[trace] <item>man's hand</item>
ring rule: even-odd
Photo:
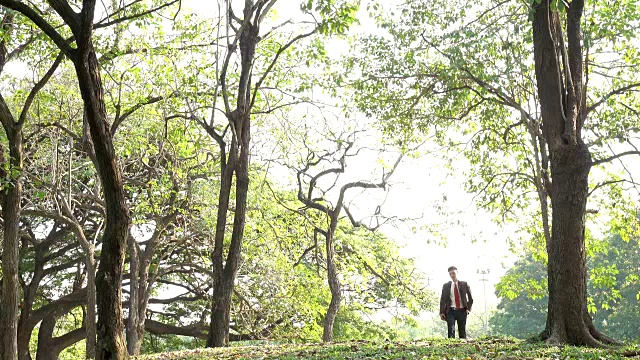
[[[440,318],[441,320],[445,320],[445,315],[444,314],[440,314]]]
[[[466,312],[468,315],[470,312],[470,310],[467,309]]]

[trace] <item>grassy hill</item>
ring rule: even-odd
[[[623,359],[640,359],[640,345],[630,345],[621,348],[603,349],[594,349],[575,347],[558,347],[541,344],[532,344],[509,338],[485,338],[467,341],[435,339],[400,343],[390,342],[377,343],[364,341],[332,344],[274,345],[234,347],[218,349],[207,349],[151,355],[139,357],[140,360],[189,359],[193,360],[206,359],[234,360],[239,359],[384,359],[465,359],[497,359],[508,360],[531,359],[592,359],[596,360]]]

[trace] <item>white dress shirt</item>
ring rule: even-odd
[[[455,296],[455,286],[458,285],[458,282],[453,283],[453,281],[450,290],[451,303],[453,308],[458,308],[456,307]],[[460,303],[461,308],[462,306],[462,294],[460,294]],[[460,292],[460,290],[458,286],[458,288],[459,294]]]

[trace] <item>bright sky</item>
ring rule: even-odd
[[[415,159],[405,159],[392,178],[392,187],[384,207],[384,213],[401,217],[423,217],[415,222],[399,228],[388,227],[383,230],[389,237],[406,246],[403,254],[416,258],[419,269],[428,275],[430,288],[439,295],[442,284],[448,281],[447,266],[454,265],[458,267],[460,279],[468,281],[475,295],[477,312],[481,312],[484,304],[482,275],[477,274],[478,270],[489,270],[486,292],[489,309],[494,308],[497,303],[493,287],[516,258],[510,253],[507,238],[515,233],[516,228],[501,229],[493,223],[490,215],[476,210],[472,202],[473,195],[463,192],[462,177],[446,177],[442,161],[426,156]],[[419,231],[415,234],[408,230],[410,226],[431,225],[453,219],[452,225],[441,231],[448,240],[446,245],[432,244],[433,238],[427,231]],[[218,6],[216,1],[190,0],[183,0],[183,10],[192,10],[198,14],[215,16]],[[297,0],[281,0],[276,7],[280,22],[290,18],[299,18],[300,14]],[[351,166],[359,174],[369,174],[372,170],[367,167],[376,166],[375,157]],[[377,205],[377,196],[368,197],[364,196],[357,201],[363,201],[364,205],[358,208],[367,208],[366,202],[369,201],[371,206]],[[434,209],[438,205],[442,205],[444,209],[454,215],[446,219]],[[362,20],[360,26],[353,31],[360,32],[367,31],[368,21]],[[340,51],[341,43],[337,42],[326,48],[334,51]],[[445,196],[447,201],[443,202]]]
[[[472,195],[465,193],[461,183],[463,179],[450,177],[446,178],[441,164],[429,156],[416,159],[404,159],[392,179],[392,188],[383,209],[386,214],[413,218],[423,216],[415,222],[398,228],[388,227],[383,230],[389,237],[406,246],[403,252],[407,256],[415,257],[418,268],[428,276],[430,289],[439,294],[444,283],[450,280],[447,271],[448,266],[454,265],[458,267],[460,279],[468,281],[475,295],[476,303],[476,311],[480,312],[484,307],[484,303],[482,275],[477,274],[477,270],[488,269],[486,288],[487,301],[489,310],[497,305],[497,299],[494,294],[494,286],[516,258],[508,250],[507,238],[508,233],[501,230],[491,222],[491,218],[488,214],[476,211],[472,203]],[[446,245],[439,245],[428,242],[434,238],[424,231],[419,231],[415,234],[409,230],[410,226],[430,225],[448,220],[437,214],[435,206],[442,201],[444,195],[448,200],[444,205],[449,212],[460,212],[454,221],[460,221],[441,232],[448,240]],[[278,23],[290,18],[295,19],[300,18],[299,1],[280,0],[274,8],[279,17]],[[183,0],[183,8],[192,9],[199,14],[216,14],[218,4],[214,1]],[[350,170],[360,174],[368,174],[376,164],[376,159],[371,157],[370,161],[358,161],[359,165],[350,165]],[[373,23],[361,18],[361,25],[353,32],[363,32],[371,30],[366,27]],[[326,48],[335,51],[345,51],[344,44],[337,41]],[[371,201],[371,207],[377,205],[377,196],[362,196],[358,201]],[[364,204],[358,208],[368,208]],[[363,17],[367,13],[362,11]]]
[[[383,209],[386,214],[402,217],[423,217],[414,223],[399,228],[387,227],[382,229],[387,235],[400,243],[406,244],[405,255],[415,257],[419,268],[429,276],[430,288],[438,293],[443,283],[450,281],[446,270],[449,265],[458,266],[460,279],[469,281],[476,296],[476,311],[481,311],[484,306],[482,275],[478,274],[478,270],[489,270],[486,285],[486,297],[489,310],[497,305],[497,299],[494,294],[494,286],[517,257],[509,251],[508,237],[514,237],[518,229],[514,226],[507,229],[500,229],[492,220],[491,216],[485,212],[476,210],[473,201],[473,195],[465,193],[462,184],[462,176],[454,177],[446,177],[442,161],[428,156],[415,159],[405,159],[393,176],[391,190]],[[409,226],[431,225],[445,221],[454,222],[441,232],[447,239],[446,245],[435,245],[428,241],[434,238],[426,231],[410,232]],[[299,1],[291,0],[280,0],[274,8],[278,16],[276,24],[288,19],[300,19]],[[216,14],[217,3],[213,1],[184,0],[184,7],[193,9],[200,14]],[[363,33],[375,31],[372,20],[366,18],[366,12],[361,10],[360,25],[353,29],[353,33]],[[350,165],[351,170],[359,174],[367,174],[371,172],[371,165],[375,167],[375,158],[365,161],[359,160],[357,165]],[[380,197],[374,196],[360,196],[358,200],[361,209],[375,207]],[[336,41],[327,48],[339,52],[348,50],[343,43]],[[448,218],[438,213],[434,208],[441,204],[445,210],[451,214]],[[634,159],[633,163],[640,169],[640,159]],[[592,174],[593,178],[599,177],[598,170],[594,170]],[[389,0],[388,6],[400,0]],[[618,162],[617,171],[624,171]],[[242,5],[242,0],[233,2]],[[599,231],[592,226],[591,231]],[[442,198],[446,197],[447,201],[443,203]]]

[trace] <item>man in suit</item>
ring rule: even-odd
[[[454,265],[448,268],[449,275],[453,281],[448,282],[443,285],[440,303],[440,318],[447,321],[448,333],[448,338],[455,338],[455,324],[457,321],[458,327],[459,338],[463,339],[466,338],[466,319],[471,310],[473,300],[469,285],[464,281],[459,281],[457,277],[457,269]]]

